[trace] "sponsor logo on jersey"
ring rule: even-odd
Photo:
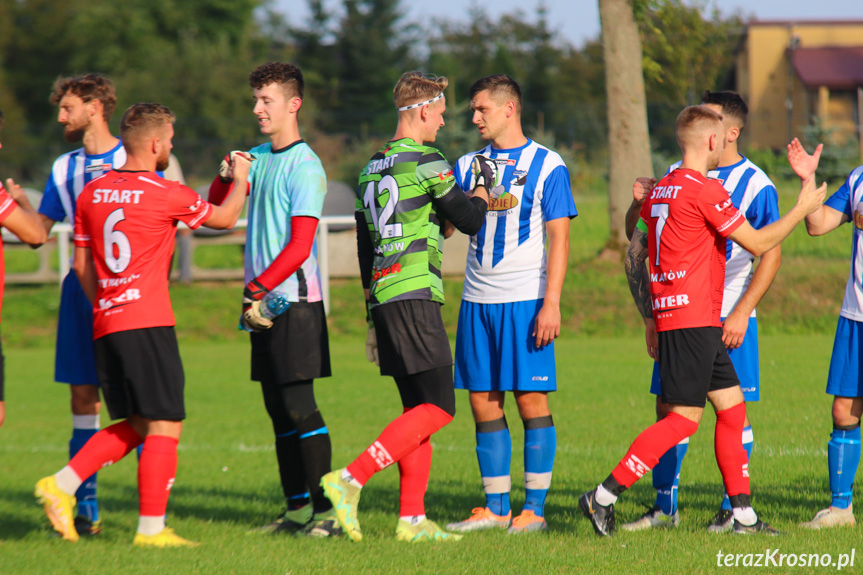
[[[368,166],[367,173],[371,174],[378,173],[393,166],[399,154],[398,153],[394,154],[394,155],[380,159],[375,160],[371,160]],[[385,151],[389,151],[389,147],[388,149]]]
[[[454,170],[450,169],[446,171],[439,173],[438,178],[442,181],[443,181],[449,178],[453,177],[453,171]]]
[[[99,309],[103,311],[110,309],[117,305],[129,303],[141,299],[140,290],[133,288],[129,288],[122,294],[109,298],[99,298]]]
[[[393,463],[393,460],[389,453],[379,441],[375,441],[367,450],[369,454],[381,470],[387,467]]]
[[[652,273],[650,275],[650,281],[653,283],[661,283],[673,281],[677,279],[683,279],[688,271],[682,270],[677,271],[673,270],[669,270],[668,272]]]
[[[666,186],[658,186],[654,187],[653,191],[649,199],[676,199],[678,194],[681,189],[682,191],[682,186],[675,186],[670,185]]]
[[[105,203],[111,203],[140,204],[140,195],[144,193],[143,190],[127,190],[105,189],[99,189],[93,191],[92,204]]]
[[[391,266],[386,268],[378,269],[374,270],[372,277],[372,281],[377,281],[385,277],[390,275],[399,273],[401,269],[400,263],[396,263]]]
[[[502,211],[509,210],[517,206],[519,202],[516,197],[508,192],[504,192],[500,197],[490,197],[488,209],[490,211]]]
[[[721,212],[732,206],[733,206],[733,202],[731,198],[729,197],[728,199],[724,201],[719,204],[714,205],[715,209],[719,212]]]
[[[513,176],[510,182],[510,186],[523,186],[525,185],[528,173],[526,170],[516,170],[513,172]]]
[[[132,282],[138,279],[140,279],[141,275],[137,273],[127,277],[106,278],[98,280],[100,288],[104,288],[113,287],[124,285]]]
[[[97,160],[92,164],[86,167],[85,170],[86,173],[102,172],[104,171],[106,172],[112,169],[112,163],[102,163],[102,160]]]
[[[687,294],[680,294],[676,295],[660,297],[653,300],[653,310],[675,309],[686,306],[690,303]]]

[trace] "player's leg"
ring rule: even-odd
[[[512,519],[510,504],[511,479],[510,470],[512,447],[507,422],[503,412],[504,394],[500,387],[499,334],[497,311],[502,305],[488,305],[462,301],[459,314],[456,342],[455,365],[455,388],[468,390],[475,426],[476,451],[486,503],[484,507],[474,508],[470,517],[465,520],[448,524],[447,529],[460,532],[510,527]]]
[[[93,324],[92,307],[74,273],[70,273],[64,280],[62,288],[56,347],[55,381],[70,384],[73,429],[69,444],[69,460],[99,431],[101,407],[93,348]],[[97,499],[97,475],[93,474],[84,481],[76,494],[78,505],[75,521],[76,527],[83,536],[100,532],[101,524]]]
[[[863,355],[860,351],[863,340],[863,323],[840,317],[838,323],[832,354],[826,392],[834,397],[832,412],[833,427],[828,444],[828,460],[829,482],[832,495],[830,506],[818,512],[812,520],[801,525],[813,529],[855,524],[852,502],[852,487],[861,456],[861,442],[860,419],[863,414],[863,364]]]
[[[510,533],[521,533],[545,530],[548,526],[545,517],[545,503],[551,482],[556,449],[556,431],[548,403],[548,393],[541,391],[518,391],[514,393],[524,427],[524,471],[526,498],[521,514],[513,520],[513,525],[510,529]]]

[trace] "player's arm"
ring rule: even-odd
[[[76,245],[74,251],[73,268],[79,280],[84,292],[91,304],[95,303],[97,290],[97,277],[91,249],[87,247]]]
[[[45,243],[47,237],[47,233],[39,215],[30,203],[22,188],[11,179],[6,179],[6,187],[10,197],[18,205],[2,220],[2,225],[8,229],[22,241],[32,246],[37,247]]]
[[[251,162],[254,158],[249,154],[239,153],[233,156],[232,172],[233,180],[228,197],[219,205],[213,204],[210,216],[202,225],[215,229],[230,229],[234,227],[244,205],[248,188],[248,179]]]
[[[658,340],[652,310],[649,271],[647,264],[648,250],[648,241],[647,234],[642,230],[635,227],[624,262],[625,271],[631,294],[638,310],[645,324],[645,335],[648,354],[656,361],[658,358]]]
[[[781,245],[773,248],[762,255],[748,287],[732,310],[723,322],[723,343],[730,349],[735,349],[742,344],[747,330],[750,316],[770,287],[781,265]]]
[[[796,205],[780,219],[756,231],[746,220],[728,236],[755,256],[760,256],[779,244],[789,235],[796,225],[808,215],[823,207],[824,198],[826,193],[826,183],[816,189],[813,177],[802,184]]]
[[[560,335],[561,316],[560,309],[560,299],[568,263],[570,220],[568,216],[545,222],[548,241],[547,277],[545,298],[543,305],[536,318],[533,335],[536,339],[536,347],[542,347],[547,345]]]
[[[627,239],[631,240],[636,226],[639,220],[641,207],[658,180],[654,178],[643,178],[637,178],[633,186],[633,200],[625,215],[625,231]]]
[[[794,138],[787,146],[789,164],[794,172],[801,180],[802,184],[814,178],[824,144],[819,144],[812,154],[807,153],[798,139]],[[807,231],[810,236],[819,236],[828,233],[844,223],[850,221],[850,217],[842,212],[826,205],[822,205],[819,209],[806,216],[805,220]]]
[[[366,318],[368,325],[366,347],[365,345],[367,359],[379,366],[376,332],[369,311],[370,285],[371,281],[374,257],[374,248],[364,210],[360,209],[355,212],[355,218],[357,225],[357,252],[361,281],[363,288],[366,313]]]

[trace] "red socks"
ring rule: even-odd
[[[96,433],[78,452],[67,465],[81,478],[86,479],[102,468],[119,461],[144,441],[128,422],[124,421],[110,426]]]
[[[402,458],[398,463],[400,478],[400,517],[425,515],[424,497],[427,490],[433,450],[428,436],[416,449]],[[410,410],[406,407],[405,413]]]
[[[698,424],[676,413],[669,413],[668,415],[642,432],[631,445],[626,455],[615,468],[612,472],[613,477],[622,486],[629,488],[647,472],[651,470],[668,450],[685,438],[694,434],[698,428]],[[738,443],[742,451],[742,445],[739,440],[742,433],[742,426],[738,433]]]
[[[418,448],[430,436],[452,420],[452,416],[435,405],[424,403],[406,411],[387,426],[374,443],[367,448],[356,460],[347,467],[348,472],[361,484],[365,484],[371,476],[392,464],[400,461]],[[428,452],[428,460],[430,466],[431,448],[429,443]]]
[[[178,439],[166,436],[150,435],[145,439],[139,462],[138,471],[139,515],[149,517],[160,517],[165,515],[170,490],[173,484],[177,468],[177,453]]]
[[[748,466],[749,460],[740,440],[746,417],[746,410],[745,403],[741,403],[733,407],[717,412],[714,443],[717,462],[721,473],[727,494],[731,497],[742,493],[750,494],[749,470]]]

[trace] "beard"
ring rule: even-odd
[[[158,158],[156,164],[156,171],[162,171],[166,170],[170,163],[170,156],[169,154],[162,157]]]
[[[64,129],[64,135],[67,142],[72,143],[76,143],[81,142],[85,133],[86,129],[85,127],[77,127],[69,125],[66,125]]]

